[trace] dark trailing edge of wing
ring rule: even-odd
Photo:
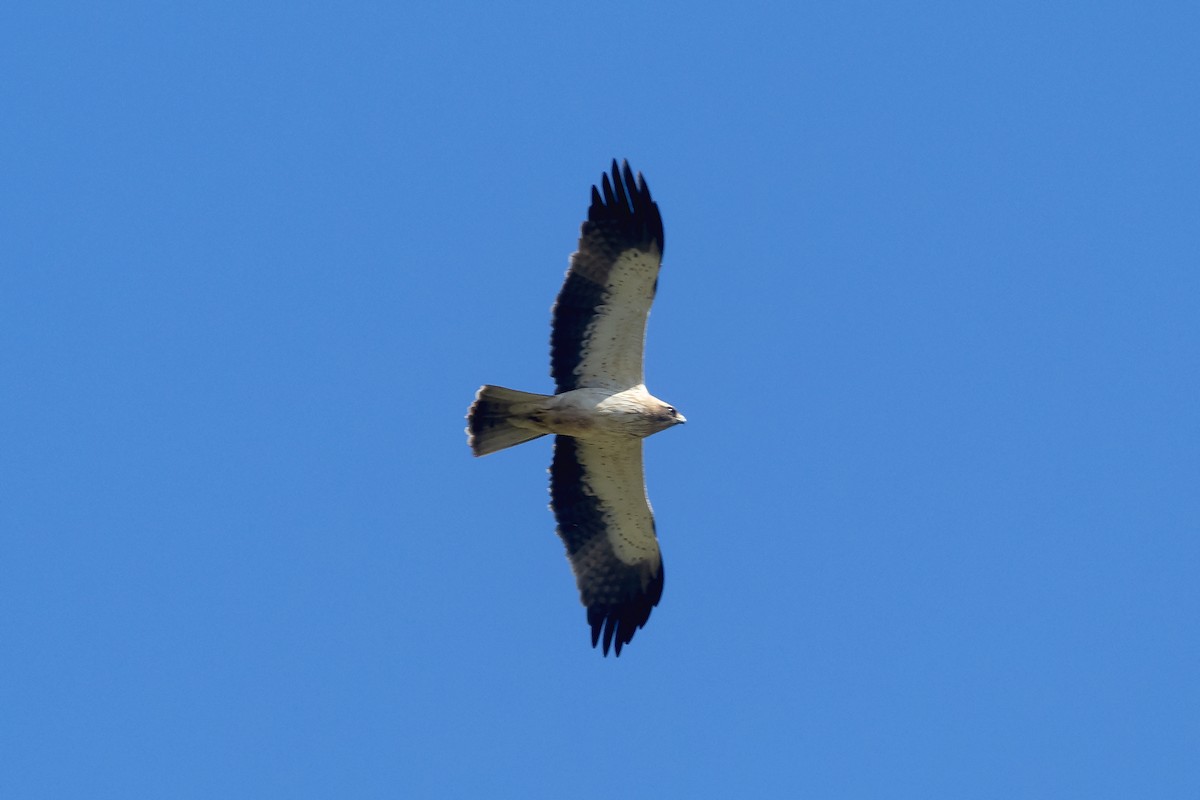
[[[650,250],[655,242],[661,256],[665,244],[662,217],[645,180],[640,173],[635,178],[627,160],[619,168],[615,158],[612,163],[611,181],[607,173],[602,176],[601,187],[593,185],[587,220],[582,225],[579,248],[554,306],[551,341],[551,374],[560,393],[577,388],[575,372],[583,357],[584,335],[603,299],[608,271],[620,254],[630,249]]]
[[[565,545],[587,607],[587,618],[592,631],[592,643],[595,648],[603,636],[603,652],[605,656],[615,642],[615,655],[619,656],[624,645],[630,642],[635,632],[646,624],[653,608],[660,602],[664,585],[664,570],[660,560],[657,574],[650,574],[648,582],[643,580],[646,570],[621,562],[613,552],[607,538],[607,529],[599,499],[585,491],[585,477],[578,457],[576,439],[558,434],[555,439],[554,454],[551,469],[551,502],[558,524],[558,533]],[[589,604],[586,598],[589,594],[604,599],[595,599]]]

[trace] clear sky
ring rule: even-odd
[[[0,790],[4,798],[1196,798],[1200,793],[1200,8],[1195,3],[120,3],[38,3],[0,10]],[[686,414],[690,423],[647,441],[647,477],[668,573],[662,603],[618,660],[595,652],[547,503],[548,439],[475,460],[463,437],[463,413],[481,382],[548,392],[548,316],[596,179],[616,156],[645,174],[666,221],[666,256],[647,346],[648,387]]]

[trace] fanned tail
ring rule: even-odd
[[[522,392],[498,386],[484,385],[477,393],[476,397],[467,414],[467,428],[468,442],[475,456],[483,456],[539,437],[546,434],[513,423],[551,397],[547,395]]]

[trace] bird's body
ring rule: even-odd
[[[686,420],[671,407],[650,395],[642,384],[620,391],[604,388],[582,388],[555,395],[536,395],[539,399],[517,404],[509,408],[507,418],[508,425],[539,435],[560,434],[580,439],[595,440],[610,438],[621,440],[640,439]],[[489,390],[503,387],[483,387],[481,396],[487,396]]]
[[[636,182],[627,163],[621,171],[614,160],[611,181],[604,175],[601,190],[593,186],[591,208],[554,309],[551,342],[551,373],[558,387],[554,395],[528,393],[489,385],[480,389],[468,413],[468,441],[475,455],[485,455],[550,433],[556,436],[551,472],[551,502],[592,630],[593,646],[603,637],[604,654],[615,640],[616,655],[644,623],[661,597],[664,573],[652,513],[645,493],[641,439],[687,420],[672,407],[648,393],[643,381],[643,350],[646,320],[657,286],[664,238],[661,217],[640,174]]]

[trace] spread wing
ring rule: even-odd
[[[615,642],[615,654],[619,656],[622,648],[645,623],[662,596],[664,572],[651,509],[645,493],[641,440],[587,441],[561,435],[556,437],[551,471],[552,506],[557,520],[559,536],[563,539],[592,631],[593,648],[603,635],[603,653]]]
[[[622,390],[643,383],[643,351],[647,316],[654,297],[664,243],[662,218],[643,177],[639,173],[636,182],[627,161],[620,170],[613,160],[611,183],[606,173],[602,180],[602,192],[594,185],[587,219],[583,224],[577,252],[572,254],[565,281],[554,306],[551,341],[551,374],[560,393],[583,387],[598,387]]]

